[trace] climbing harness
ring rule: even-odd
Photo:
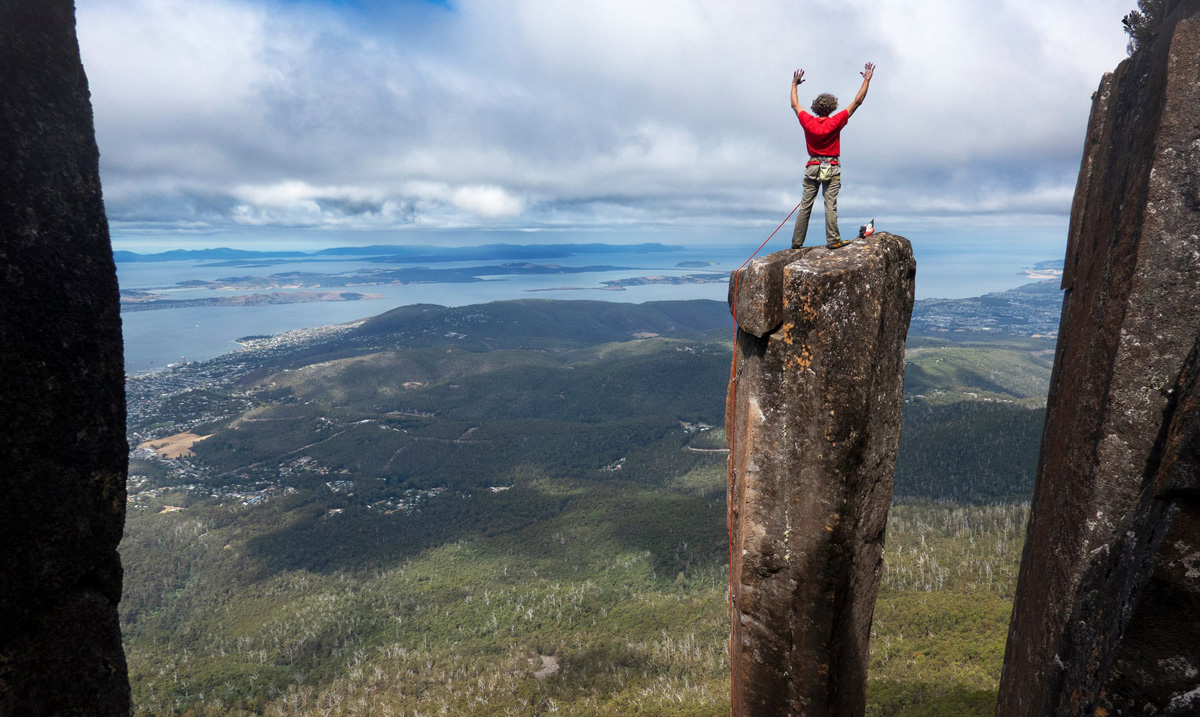
[[[819,167],[816,179],[821,182],[826,182],[831,180],[835,173],[835,168],[840,168],[840,162],[838,157],[821,156],[812,156],[806,164],[806,168],[814,166]]]

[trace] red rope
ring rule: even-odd
[[[736,399],[738,359],[737,342],[737,302],[741,270],[758,254],[799,208],[799,202],[777,227],[743,263],[734,274],[734,286],[731,309],[734,318],[733,327],[733,346],[730,377],[730,392],[729,405],[733,410],[726,428],[728,442],[730,453],[727,465],[727,522],[729,533],[729,590],[728,594],[730,619],[729,656],[731,671],[733,666],[733,628],[734,612],[733,597],[734,581],[733,498],[736,419],[737,404]],[[733,685],[731,679],[731,715],[733,708]]]

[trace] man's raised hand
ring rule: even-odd
[[[803,76],[804,74],[804,69],[798,69],[794,71],[793,80],[793,86],[799,85],[804,82]]]
[[[853,101],[847,106],[846,110],[851,117],[865,99],[875,67],[874,63],[868,62],[864,65],[864,70],[860,73],[864,79]]]

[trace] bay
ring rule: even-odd
[[[671,277],[733,270],[742,264],[762,240],[751,237],[748,241],[681,247],[669,252],[585,254],[534,262],[572,267],[602,265],[628,267],[622,270],[561,274],[526,274],[494,276],[471,283],[429,283],[352,287],[346,290],[383,295],[383,299],[253,306],[210,306],[122,312],[127,373],[157,371],[182,360],[203,360],[240,349],[237,338],[354,321],[379,314],[399,306],[426,303],[455,306],[515,299],[580,299],[641,303],[647,301],[705,299],[725,301],[727,283],[679,284],[656,283],[625,287],[623,291],[603,290],[601,282],[654,275]],[[1012,288],[1030,281],[1024,272],[1038,263],[1062,258],[1065,243],[1041,236],[1002,237],[984,236],[964,239],[959,237],[928,237],[912,242],[918,265],[916,298],[962,298]],[[237,276],[261,276],[292,271],[337,274],[368,268],[397,268],[405,265],[341,258],[279,262],[260,266],[215,266],[205,260],[117,264],[121,290],[152,290],[170,299],[188,299],[262,292],[220,290],[182,286],[178,282],[205,281]],[[420,264],[432,268],[474,267],[502,263],[474,261]],[[777,236],[761,253],[787,248],[786,240]],[[699,266],[678,266],[686,262],[703,264]]]

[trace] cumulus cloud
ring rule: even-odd
[[[613,0],[580,4],[551,0],[458,0],[451,4],[351,5],[271,0],[79,0],[78,32],[93,94],[107,205],[115,232],[233,230],[239,227],[303,227],[353,230],[467,228],[733,227],[776,222],[798,200],[804,140],[787,101],[792,68],[806,68],[802,102],[827,89],[847,103],[857,89],[863,61],[879,64],[867,102],[845,130],[843,209],[922,222],[958,217],[1008,217],[1015,225],[1041,216],[1064,216],[1069,208],[1090,97],[1100,77],[1124,56],[1120,21],[1129,0],[998,0],[987,4],[946,0],[765,0],[749,5],[717,0]]]

